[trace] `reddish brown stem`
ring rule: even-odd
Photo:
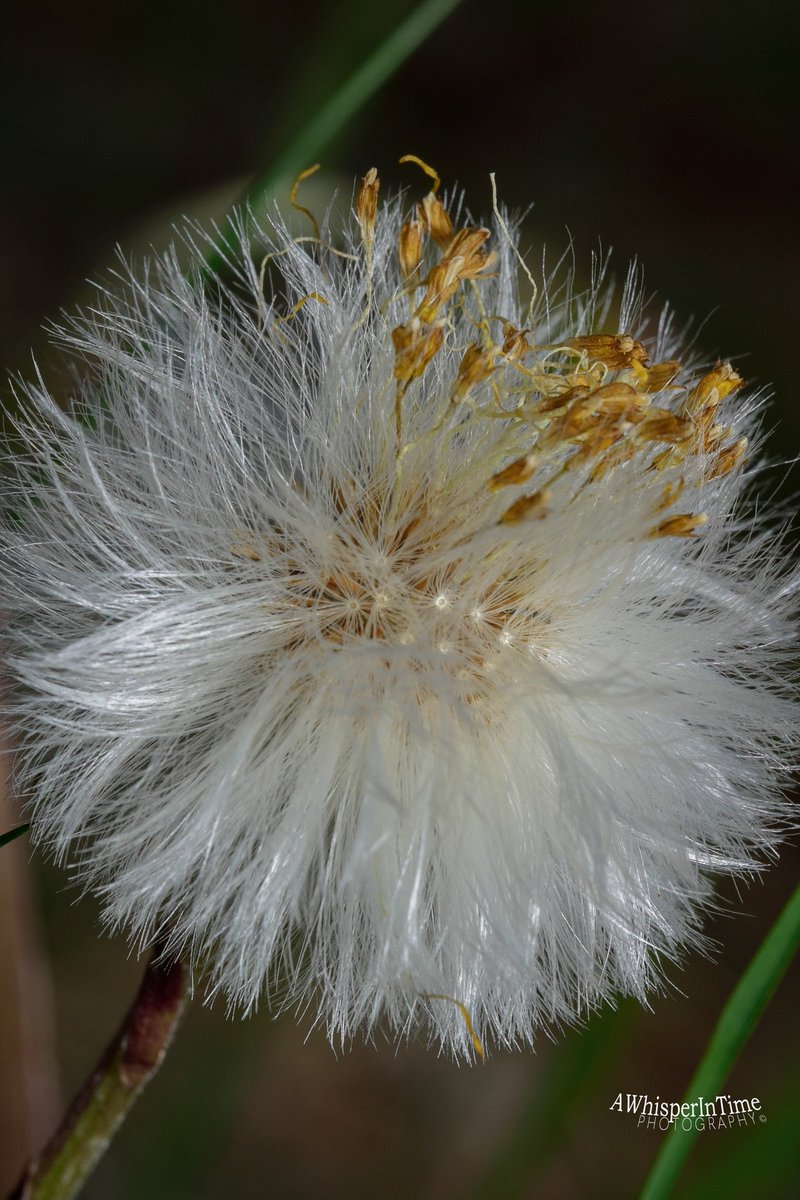
[[[137,996],[120,1029],[71,1105],[60,1127],[39,1157],[31,1162],[9,1200],[71,1200],[80,1190],[146,1083],[158,1070],[178,1024],[185,1002],[186,973],[182,962],[164,957],[163,948],[156,945]]]

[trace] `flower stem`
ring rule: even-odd
[[[156,944],[136,998],[121,1027],[70,1107],[61,1126],[40,1156],[31,1162],[9,1200],[68,1200],[77,1195],[145,1085],[159,1068],[180,1019],[185,999],[186,971],[181,961],[164,959],[163,948]]]

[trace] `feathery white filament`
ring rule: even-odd
[[[617,992],[643,996],[658,981],[658,959],[695,942],[711,871],[748,872],[787,822],[779,791],[798,726],[786,668],[795,592],[776,535],[742,508],[744,432],[753,435],[754,409],[721,369],[656,376],[630,346],[643,346],[656,364],[682,357],[668,319],[649,337],[635,280],[625,287],[613,349],[595,334],[613,298],[600,279],[585,295],[541,279],[533,326],[525,330],[507,218],[490,241],[496,257],[467,274],[468,258],[431,245],[409,285],[397,265],[402,213],[396,200],[351,225],[342,256],[292,239],[276,221],[254,263],[242,245],[235,285],[205,296],[169,254],[122,278],[61,336],[81,360],[85,383],[67,416],[38,384],[26,388],[30,416],[18,427],[24,449],[8,459],[0,559],[11,718],[21,743],[18,778],[32,797],[37,834],[103,898],[107,920],[146,943],[159,931],[208,967],[216,989],[247,1010],[266,992],[275,1003],[312,1003],[333,1036],[385,1022],[398,1033],[421,1027],[456,1054],[473,1052],[462,1004],[480,1036],[508,1045],[531,1041],[540,1020],[571,1020]],[[462,276],[452,297],[425,296],[438,263]],[[264,254],[277,284],[273,303],[264,302],[259,273]]]

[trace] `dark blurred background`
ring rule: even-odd
[[[785,464],[800,446],[797,386],[798,190],[796,167],[798,17],[794,4],[729,2],[564,6],[467,0],[324,153],[323,190],[377,165],[384,183],[421,187],[420,177],[396,159],[413,151],[466,188],[474,212],[488,210],[490,170],[507,205],[531,209],[525,238],[537,260],[543,240],[557,253],[572,236],[580,264],[602,240],[621,275],[634,254],[645,264],[647,287],[699,321],[707,354],[733,356],[746,378],[774,385],[772,456]],[[196,1003],[160,1076],[138,1107],[87,1191],[87,1200],[262,1198],[525,1197],[598,1200],[634,1195],[660,1139],[607,1109],[620,1090],[678,1099],[738,974],[792,890],[799,855],[787,849],[777,867],[739,897],[730,885],[723,891],[731,915],[708,922],[719,949],[714,964],[693,957],[649,1013],[630,1008],[556,1044],[542,1037],[537,1055],[495,1053],[484,1068],[458,1068],[418,1046],[377,1045],[334,1055],[320,1034],[287,1018],[232,1022]],[[85,280],[110,265],[116,243],[132,249],[165,242],[173,219],[221,215],[255,168],[264,167],[346,73],[411,8],[395,0],[268,5],[237,0],[213,7],[140,1],[5,4],[0,49],[0,246],[0,360],[11,370],[29,371],[32,345],[48,371],[42,323],[86,293]],[[75,896],[64,873],[26,862],[28,849],[17,843],[0,861],[0,1193],[55,1117],[57,1085],[68,1096],[85,1075],[129,1002],[141,970],[121,941],[98,937],[96,909]],[[796,969],[781,989],[728,1084],[733,1096],[761,1097],[768,1120],[758,1127],[705,1134],[676,1194],[683,1197],[795,1197],[800,1189],[788,1158],[799,1115],[795,1029],[800,983]],[[59,1081],[51,1070],[49,1016],[55,1020]],[[45,964],[35,948],[41,935],[53,978],[51,1006]]]

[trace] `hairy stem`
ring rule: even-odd
[[[163,959],[162,947],[156,945],[136,998],[121,1027],[70,1107],[61,1126],[39,1157],[31,1162],[9,1200],[68,1200],[77,1195],[145,1085],[159,1069],[178,1023],[185,1003],[186,971],[181,961]]]

